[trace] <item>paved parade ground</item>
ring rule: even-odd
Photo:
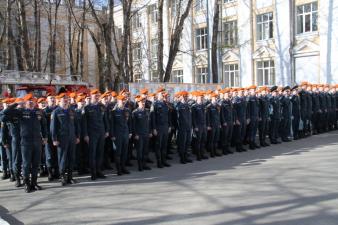
[[[178,164],[177,160],[171,163],[175,166],[165,169],[155,169],[141,173],[132,168],[133,174],[125,176],[118,177],[110,171],[106,180],[99,180],[93,183],[86,177],[78,177],[79,183],[71,186],[61,187],[59,183],[48,183],[45,178],[38,179],[45,190],[27,194],[23,190],[14,188],[14,183],[0,180],[0,224],[5,224],[4,220],[11,224],[137,224],[217,224],[240,225],[260,224],[269,225],[338,225],[338,132],[331,132],[301,140],[248,152],[240,153],[185,165]]]

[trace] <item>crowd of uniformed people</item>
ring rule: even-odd
[[[152,94],[146,89],[140,90],[138,96],[131,96],[125,89],[119,92],[109,91],[102,94],[96,89],[87,93],[68,93],[64,90],[57,95],[49,95],[45,98],[36,99],[31,93],[21,98],[7,98],[2,100],[0,117],[1,123],[0,139],[2,179],[14,182],[16,187],[24,186],[26,192],[42,189],[37,180],[39,176],[48,176],[49,181],[58,180],[62,186],[77,182],[73,177],[74,170],[80,175],[89,174],[92,180],[105,178],[104,170],[112,169],[112,162],[116,167],[116,175],[130,174],[128,167],[132,166],[132,161],[137,162],[138,171],[149,170],[155,166],[159,168],[170,167],[169,163],[176,148],[181,164],[191,163],[193,157],[199,161],[213,157],[247,151],[246,144],[250,150],[299,139],[337,129],[338,125],[338,85],[312,84],[303,81],[299,86],[289,87],[266,87],[228,88],[215,90],[186,92],[181,91],[171,96],[162,86]],[[156,162],[151,160],[150,154],[155,154]]]

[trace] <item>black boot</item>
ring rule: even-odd
[[[122,174],[130,174],[130,170],[129,172],[123,165],[121,170],[122,172]]]
[[[73,184],[77,183],[73,178],[73,177],[72,173],[73,175],[72,170],[68,170],[67,177],[67,184]]]
[[[40,177],[44,177],[48,175],[48,174],[45,168],[43,167],[45,166],[40,166]]]
[[[16,180],[14,175],[13,170],[10,170],[10,182],[14,182]]]
[[[120,157],[115,155],[115,162],[117,173],[118,177],[119,176],[123,175],[121,167]]]
[[[182,164],[186,164],[187,162],[186,163],[185,158],[183,154],[180,154],[180,163]]]
[[[31,189],[31,185],[29,179],[30,178],[24,178],[24,189],[26,193],[30,193],[32,190]]]
[[[65,173],[62,173],[61,176],[60,183],[61,181],[61,186],[63,186],[67,185],[67,178]]]
[[[17,172],[16,177],[15,187],[20,187],[21,185],[20,174],[18,173]]]
[[[141,173],[143,170],[143,165],[141,161],[142,160],[138,160],[138,169]]]
[[[146,170],[151,170],[151,169],[146,163],[145,161],[143,164],[143,169]]]
[[[33,176],[35,177],[32,177],[31,185],[31,189],[35,191],[40,190],[42,190],[42,187],[37,184],[37,176]]]
[[[1,178],[3,180],[10,178],[10,176],[7,170],[4,170]]]
[[[189,157],[188,159],[188,155],[186,153],[184,157],[185,157],[185,162],[188,163],[192,163],[192,161]]]
[[[54,177],[53,176],[53,172],[52,168],[48,168],[47,171],[48,169],[48,181],[53,181]]]
[[[101,179],[105,179],[106,178],[106,174],[105,176],[99,169],[96,174],[97,178]]]
[[[60,175],[59,170],[58,168],[54,168],[53,179],[60,179]]]
[[[96,170],[95,169],[91,169],[91,180],[96,180],[97,178]]]

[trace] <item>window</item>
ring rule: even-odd
[[[159,82],[159,78],[157,70],[151,70],[150,73],[150,80],[153,82]]]
[[[132,27],[135,29],[140,28],[142,25],[140,21],[140,16],[138,12],[134,12],[132,18]]]
[[[208,73],[208,69],[207,67],[203,67],[201,68],[197,68],[196,75],[197,75],[196,78],[196,83],[207,83]]]
[[[308,4],[297,6],[297,34],[316,31],[318,30],[318,6],[317,2],[313,2]]]
[[[134,82],[138,82],[136,83],[142,82],[143,78],[142,74],[141,73],[137,73],[135,74],[134,75]]]
[[[240,85],[239,71],[239,67],[238,64],[225,64],[224,67],[224,79],[223,77],[224,82],[227,87],[239,87]]]
[[[195,4],[196,10],[197,11],[205,10],[206,8],[206,0],[196,0]]]
[[[224,0],[224,3],[229,3],[236,2],[236,0]]]
[[[157,23],[158,19],[158,9],[156,4],[151,5],[149,6],[149,10],[150,20],[152,24]]]
[[[199,28],[201,29],[196,29],[196,49],[198,50],[202,50],[207,49],[208,39],[208,37],[207,28]]]
[[[151,42],[151,57],[153,61],[157,61],[158,51],[158,40],[156,39],[152,39]]]
[[[257,85],[261,86],[265,85],[269,86],[270,85],[275,85],[275,74],[274,61],[272,60],[269,60],[265,61],[258,61],[257,64]]]
[[[172,82],[177,83],[183,83],[183,70],[174,70],[172,73]]]
[[[233,46],[237,45],[237,38],[238,40],[237,31],[237,21],[229,21],[224,23],[224,44],[227,46]]]
[[[266,40],[272,38],[273,38],[273,14],[271,13],[266,13],[257,16],[257,40]]]
[[[133,60],[136,61],[141,60],[142,56],[141,43],[135,43],[134,46],[132,54],[133,52]]]

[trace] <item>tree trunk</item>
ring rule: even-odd
[[[215,0],[214,12],[213,23],[212,45],[211,54],[212,73],[213,79],[213,83],[218,83],[218,65],[217,61],[218,61],[217,53],[218,47],[218,39],[219,15],[219,7],[218,0]]]
[[[179,49],[179,47],[182,31],[183,31],[184,23],[189,14],[193,0],[188,0],[184,9],[184,13],[180,16],[179,17],[180,13],[179,11],[176,19],[177,21],[176,26],[174,30],[172,35],[169,49],[168,62],[165,71],[164,82],[169,82],[171,77],[172,67],[174,63],[175,58]],[[180,4],[184,4],[181,2],[186,2],[181,0]]]
[[[7,0],[6,11],[5,25],[4,29],[6,30],[6,60],[5,65],[6,63],[6,69],[9,70],[14,69],[13,60],[13,56],[12,51],[13,43],[12,38],[13,40],[12,23],[12,4],[11,0]]]
[[[157,68],[159,79],[162,83],[163,81],[164,72],[163,67],[164,69],[163,62],[163,53],[164,49],[163,38],[163,10],[164,0],[158,0],[158,32],[158,49],[157,64]]]
[[[30,49],[28,33],[26,17],[25,1],[23,0],[16,0],[18,10],[19,26],[19,31],[22,42],[22,44],[24,55],[25,69],[29,71],[32,71],[32,59]]]

